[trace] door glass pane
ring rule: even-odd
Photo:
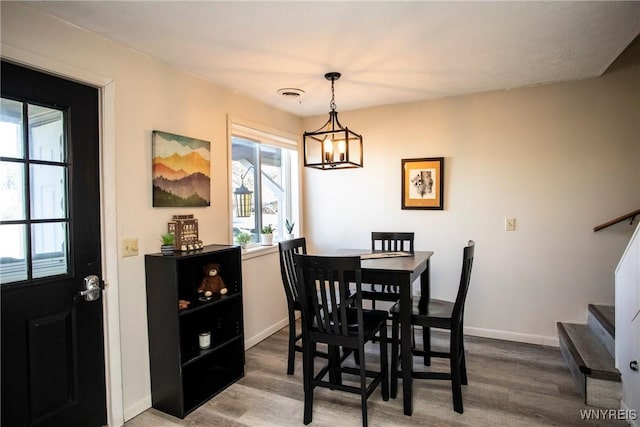
[[[41,224],[32,224],[32,258],[33,278],[38,278],[67,273],[67,223],[43,223]]]
[[[30,169],[31,189],[31,219],[57,219],[66,217],[66,167],[62,166],[40,165],[31,165]]]
[[[65,160],[64,152],[63,127],[63,112],[45,107],[36,106],[28,104],[30,160],[39,160],[61,162]]]
[[[25,280],[28,278],[27,271],[25,225],[21,224],[4,224],[0,226],[0,283],[2,284]]]
[[[24,187],[24,163],[19,163],[2,161],[0,164],[0,199],[3,203],[0,203],[0,221],[7,221],[24,220],[26,212],[25,206]]]
[[[24,158],[22,124],[23,124],[22,105],[23,103],[3,98],[0,101],[0,156],[15,158]]]
[[[69,273],[68,248],[68,165],[64,163],[66,159],[66,147],[63,112],[56,109],[28,104],[2,98],[0,106],[0,154],[3,158],[0,163],[0,283],[4,284]],[[29,253],[31,253],[31,264],[29,265]],[[27,116],[22,115],[27,110]]]

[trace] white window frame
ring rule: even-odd
[[[240,137],[261,144],[287,149],[297,153],[297,158],[289,162],[290,166],[283,168],[283,179],[287,181],[290,188],[285,199],[287,212],[290,212],[290,216],[295,222],[295,235],[300,237],[302,228],[302,219],[300,185],[302,172],[300,164],[300,145],[299,136],[294,134],[230,115],[228,115],[227,124],[228,158],[229,206],[229,241],[234,245],[233,226],[234,193],[232,171],[233,154],[232,149],[232,137]],[[250,252],[270,249],[273,246],[262,246],[258,243],[252,243],[246,246]],[[283,239],[286,230],[277,229],[278,233],[274,243]],[[291,173],[295,167],[297,174]]]

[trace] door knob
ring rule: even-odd
[[[638,361],[631,361],[629,365],[630,369],[634,371],[638,371]]]
[[[94,301],[100,298],[101,293],[102,289],[99,277],[95,275],[89,275],[84,278],[85,290],[80,291],[79,295],[83,297],[85,301]]]

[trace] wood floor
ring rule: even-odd
[[[627,426],[625,421],[582,420],[580,410],[597,409],[583,404],[558,348],[533,345],[466,336],[465,340],[469,386],[463,386],[464,415],[453,412],[450,384],[448,381],[414,380],[414,411],[411,417],[403,415],[401,391],[396,400],[382,401],[379,387],[368,400],[368,419],[371,426],[593,426]],[[295,376],[286,376],[287,327],[280,331],[247,351],[245,377],[206,403],[182,420],[151,409],[128,421],[125,427],[226,426],[303,426],[303,400],[301,355],[297,354]],[[361,426],[360,401],[358,395],[324,389],[315,389],[312,427]],[[446,335],[434,332],[433,346],[445,348]],[[366,361],[375,364],[378,358],[375,344],[366,348],[371,352]],[[446,361],[435,361],[434,368],[447,367]]]

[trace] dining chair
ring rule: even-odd
[[[403,252],[414,253],[414,232],[371,232],[371,252]],[[370,284],[363,284],[363,300],[367,300],[371,301],[371,308],[376,309],[376,301],[398,302],[399,298],[399,291],[398,286],[392,285]]]
[[[278,242],[279,250],[280,266],[281,274],[287,301],[289,324],[288,356],[287,369],[287,374],[290,375],[294,374],[295,356],[295,351],[302,352],[302,346],[298,344],[302,337],[302,333],[296,332],[296,315],[300,310],[300,305],[299,296],[297,288],[297,273],[294,262],[294,254],[307,254],[305,237],[301,237],[284,241]]]
[[[414,302],[411,318],[411,325],[424,327],[450,330],[449,347],[449,352],[438,352],[431,350],[430,343],[425,343],[424,350],[412,349],[413,354],[425,356],[425,351],[429,357],[442,358],[448,358],[450,362],[450,372],[413,372],[412,377],[422,379],[442,379],[451,381],[454,410],[459,413],[463,413],[461,385],[468,385],[464,347],[463,330],[464,309],[474,257],[475,242],[470,240],[463,251],[461,275],[455,303],[436,299],[421,298]],[[390,310],[392,317],[392,345],[391,368],[391,396],[395,398],[397,393],[399,354],[399,307],[397,303]]]
[[[361,280],[361,265],[360,257],[333,257],[296,254],[294,260],[297,269],[298,285],[302,315],[302,322],[304,405],[304,424],[309,424],[312,420],[313,404],[313,392],[316,387],[321,387],[359,394],[361,398],[362,424],[367,427],[367,400],[377,386],[381,385],[382,397],[386,402],[389,398],[386,320],[389,312],[378,310],[367,310],[362,308]],[[380,371],[366,370],[365,343],[370,341],[379,333]],[[316,374],[315,366],[316,344],[328,345],[329,361]],[[342,383],[342,373],[359,376],[359,387]],[[343,363],[351,353],[359,357],[358,367],[348,366]],[[350,283],[355,285],[355,292],[350,287]]]

